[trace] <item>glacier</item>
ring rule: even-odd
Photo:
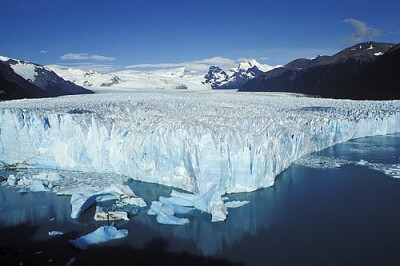
[[[171,186],[195,193],[205,193],[211,190],[218,191],[220,195],[227,193],[248,192],[273,185],[276,176],[304,155],[356,138],[400,132],[400,101],[357,101],[311,98],[279,93],[240,93],[224,91],[132,90],[127,91],[68,96],[50,99],[15,100],[0,103],[0,165],[8,167],[19,167],[24,166],[90,172],[120,174],[137,180]]]

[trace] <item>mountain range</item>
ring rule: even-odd
[[[400,99],[400,44],[369,42],[365,42],[345,49],[332,56],[319,56],[313,59],[298,59],[293,61],[282,67],[274,69],[255,78],[245,83],[239,90],[240,91],[286,92],[299,93],[328,98],[368,100]]]
[[[64,79],[59,76],[49,69],[41,65],[0,56],[0,100],[5,100],[27,98],[33,98],[52,97],[65,95],[93,93],[93,92]]]
[[[204,77],[203,83],[211,85],[211,89],[238,89],[248,81],[257,77],[266,72],[270,71],[277,67],[270,66],[265,64],[261,64],[254,59],[244,60],[240,62],[237,68],[230,69],[226,72],[217,66],[210,66],[208,73]]]
[[[271,66],[259,63],[254,59],[241,61],[236,68],[224,70],[218,66],[210,66],[207,72],[195,71],[190,71],[184,67],[149,71],[126,70],[109,73],[102,73],[92,70],[85,70],[55,65],[44,66],[33,63],[0,56],[0,99],[4,100],[9,99],[50,97],[73,94],[84,94],[102,90],[159,89],[183,89],[196,90],[219,89],[237,89],[248,92],[283,92],[298,93],[320,97],[344,99],[371,100],[400,99],[400,48],[400,44],[371,42],[365,42],[347,48],[331,56],[318,56],[312,59],[299,58],[283,66]]]

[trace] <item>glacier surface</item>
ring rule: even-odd
[[[102,93],[91,95],[68,96],[50,99],[17,100],[0,103],[0,165],[17,167],[23,165],[38,167],[125,175],[137,180],[173,186],[195,193],[205,193],[212,190],[220,193],[247,192],[273,185],[275,177],[302,156],[354,138],[400,132],[400,101],[360,101],[319,99],[272,93],[247,93],[204,91],[135,90],[116,93]]]

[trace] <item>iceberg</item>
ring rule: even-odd
[[[96,212],[95,210],[94,220],[99,221],[110,221],[125,220],[129,220],[127,212],[119,210],[108,210],[108,209],[104,207],[96,206]]]
[[[29,191],[34,192],[40,192],[48,191],[52,190],[50,189],[41,182],[38,180],[33,180],[31,186],[29,187]]]
[[[225,202],[225,206],[228,208],[237,208],[245,205],[249,203],[249,201],[233,201],[229,202]]]
[[[69,240],[69,243],[76,248],[82,250],[86,250],[89,245],[92,245],[99,244],[107,242],[111,240],[125,238],[128,234],[128,230],[124,229],[122,229],[118,230],[116,227],[112,226],[104,226],[97,229],[93,232],[78,238],[74,240]]]
[[[147,206],[143,199],[136,196],[133,192],[129,186],[124,185],[120,184],[115,184],[117,185],[112,185],[103,189],[90,188],[82,193],[77,193],[73,194],[70,201],[72,209],[71,216],[74,219],[80,216],[84,211],[97,202],[100,202],[112,200],[119,200],[120,205],[133,205],[137,202],[140,206],[138,207]],[[82,192],[81,190],[77,190],[78,192]]]
[[[400,132],[400,101],[359,101],[324,99],[292,96],[288,94],[268,93],[241,93],[214,91],[197,91],[138,90],[124,93],[102,93],[90,95],[68,96],[50,99],[35,99],[0,102],[0,165],[10,166],[17,165],[88,172],[120,174],[138,180],[171,186],[196,194],[203,194],[213,189],[222,193],[250,192],[260,188],[272,186],[276,176],[304,155],[356,138]],[[104,186],[99,179],[97,187]]]
[[[200,194],[195,194],[181,193],[173,190],[171,193],[171,197],[166,197],[160,196],[158,201],[153,201],[150,208],[148,211],[148,215],[157,215],[156,219],[158,223],[180,225],[188,223],[190,221],[185,218],[179,218],[173,215],[178,214],[187,214],[196,209],[211,214],[212,218],[212,222],[224,221],[228,213],[225,205],[221,197],[220,193],[214,190],[210,190],[209,192]]]

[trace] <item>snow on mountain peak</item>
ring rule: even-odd
[[[236,68],[232,68],[225,72],[220,67],[216,66],[210,66],[208,73],[204,77],[205,81],[203,82],[206,84],[210,84],[213,89],[237,89],[249,80],[254,78],[260,75],[265,72],[272,70],[274,67],[264,64],[257,62],[256,59],[245,59],[240,62]]]
[[[262,64],[260,63],[255,59],[245,59],[239,63],[238,67],[235,71],[242,70],[246,71],[251,68],[256,67],[263,72],[266,72],[271,70],[275,67],[266,64]]]
[[[92,69],[87,71],[80,69],[55,65],[48,65],[47,67],[66,80],[68,80],[80,86],[92,87],[108,87],[112,85],[120,82],[122,80],[118,76],[110,74],[102,73],[96,71]]]
[[[0,61],[7,61],[11,58],[6,57],[0,55]]]
[[[8,58],[9,57],[0,56],[0,60],[4,62],[7,62],[14,71],[17,74],[32,83],[34,83],[37,75],[37,73],[36,69],[41,69],[44,67],[33,63],[20,60],[16,59]]]

